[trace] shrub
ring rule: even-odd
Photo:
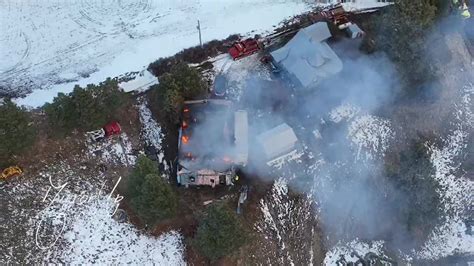
[[[197,46],[185,49],[173,56],[165,58],[161,58],[152,63],[148,66],[148,70],[158,77],[170,72],[172,67],[177,64],[181,62],[192,63],[197,64],[202,63],[210,57],[214,57],[221,53],[227,52],[230,45],[235,41],[239,39],[239,35],[230,35],[230,36],[223,40],[213,40],[204,44],[201,46]]]
[[[138,160],[137,164],[129,178],[128,187],[128,195],[130,198],[131,205],[137,213],[140,218],[146,223],[152,225],[161,220],[173,217],[175,215],[177,208],[177,197],[172,189],[170,184],[165,181],[160,175],[154,162],[142,155]]]
[[[23,152],[33,144],[36,135],[36,131],[32,125],[30,114],[24,109],[19,107],[8,98],[0,107],[0,167],[5,167],[14,162],[13,161],[13,156]]]
[[[210,206],[206,215],[201,220],[199,224],[195,238],[193,242],[197,249],[206,257],[213,261],[222,257],[228,255],[240,247],[245,243],[245,231],[238,217],[234,212],[224,205],[219,204]]]
[[[110,120],[114,120],[118,118],[117,112],[126,102],[127,97],[125,93],[118,88],[118,84],[116,80],[109,78],[98,85],[90,84],[83,88],[79,86],[75,86],[73,92],[68,95],[60,93],[54,98],[53,103],[49,103],[45,104],[44,109],[49,122],[53,129],[53,132],[63,135],[68,133],[75,129],[86,130],[91,130],[100,128]]]

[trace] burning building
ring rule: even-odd
[[[246,166],[248,155],[248,129],[247,112],[242,110],[233,111],[231,102],[226,100],[210,99],[209,100],[189,101],[185,102],[185,106],[183,112],[182,124],[179,132],[177,180],[179,184],[187,186],[194,186],[205,185],[214,187],[219,184],[226,185],[232,185],[236,178],[236,168]]]

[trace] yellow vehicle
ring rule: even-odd
[[[20,167],[16,166],[12,166],[3,170],[0,175],[0,180],[5,180],[12,177],[22,174],[23,172]]]

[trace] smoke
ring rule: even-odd
[[[229,102],[225,101],[209,101],[201,103],[192,103],[185,106],[185,111],[183,115],[180,157],[182,161],[187,160],[193,163],[199,169],[211,169],[219,171],[223,171],[227,169],[233,158],[235,157],[233,113]]]
[[[358,50],[361,41],[349,40],[330,45],[343,62],[343,70],[338,74],[327,78],[313,88],[304,90],[294,86],[283,73],[268,75],[269,70],[251,63],[246,59],[234,62],[234,69],[244,69],[248,67],[244,82],[239,82],[240,95],[235,99],[233,108],[246,110],[249,115],[249,163],[243,171],[251,176],[273,179],[283,177],[290,179],[290,186],[299,191],[312,194],[317,203],[323,230],[330,245],[342,240],[350,241],[356,238],[364,240],[386,240],[393,248],[408,251],[416,246],[405,220],[401,217],[410,206],[409,197],[384,176],[384,162],[386,153],[397,138],[407,137],[398,135],[403,134],[402,121],[394,121],[391,107],[402,86],[395,67],[383,53],[363,54]],[[255,136],[282,123],[286,123],[291,126],[298,138],[298,144],[295,148],[303,155],[299,159],[285,164],[281,169],[273,169],[267,165]],[[214,134],[221,134],[222,128],[215,128],[215,121],[228,120],[229,116],[219,115],[207,123],[202,124],[202,133],[196,133],[193,138],[204,144],[195,149],[200,152],[216,154],[229,151],[228,140],[222,140]],[[444,48],[437,50],[438,54],[430,53],[430,60],[438,62],[449,61],[451,57]],[[221,73],[230,76],[236,73]],[[407,127],[418,127],[418,125],[407,125]]]
[[[233,82],[239,84],[241,93],[234,104],[233,108],[246,110],[249,115],[249,164],[243,171],[251,176],[273,179],[281,176],[292,177],[296,180],[310,180],[296,189],[307,192],[310,187],[320,208],[322,221],[325,233],[336,241],[342,239],[351,239],[362,236],[368,239],[376,239],[384,236],[397,237],[406,235],[393,214],[405,203],[400,200],[396,205],[394,199],[386,199],[387,194],[402,200],[404,195],[379,176],[382,170],[383,156],[392,135],[377,129],[391,128],[386,119],[376,116],[380,107],[391,103],[399,89],[399,80],[393,64],[382,54],[365,55],[358,51],[359,41],[347,40],[331,46],[341,59],[344,66],[342,72],[326,79],[313,88],[303,90],[297,87],[282,73],[268,75],[268,69],[249,63],[249,60],[236,61],[230,71],[249,68],[243,81]],[[256,136],[283,123],[290,125],[297,135],[299,142],[295,148],[303,154],[299,161],[285,165],[281,170],[271,169],[266,163],[268,159],[263,154]],[[231,151],[229,139],[221,139],[223,124],[230,119],[231,111],[225,115],[221,114],[210,115],[208,119],[193,130],[193,141],[197,143],[194,153],[218,155]],[[351,106],[358,110],[355,118],[343,117],[336,122],[331,121],[330,112],[342,105]],[[370,145],[363,145],[359,142],[354,142],[350,134],[358,134],[368,139]],[[221,73],[231,79],[235,73]],[[314,132],[319,132],[322,138],[316,139]],[[349,130],[354,121],[358,123]]]
[[[325,234],[334,242],[343,239],[351,240],[362,235],[364,239],[400,238],[399,242],[404,242],[406,237],[403,226],[393,214],[405,204],[403,195],[381,177],[384,152],[389,144],[392,136],[390,132],[383,135],[383,129],[390,129],[390,125],[385,118],[376,116],[379,108],[392,102],[398,90],[399,82],[395,69],[388,59],[382,54],[364,55],[358,51],[359,43],[352,41],[344,41],[332,46],[344,64],[342,72],[323,81],[313,88],[303,90],[297,87],[282,73],[269,76],[261,73],[269,73],[263,66],[247,65],[251,69],[240,84],[241,93],[231,107],[217,108],[208,105],[201,110],[191,110],[191,118],[185,121],[191,123],[196,120],[190,132],[184,133],[191,136],[189,143],[182,145],[184,153],[190,153],[201,160],[200,167],[216,168],[216,158],[232,157],[235,151],[233,145],[233,111],[239,109],[247,110],[249,118],[249,164],[242,170],[250,176],[257,176],[271,180],[281,176],[294,178],[296,184],[301,180],[309,181],[293,188],[300,191],[311,192],[316,200],[320,209],[320,217]],[[265,163],[269,160],[262,153],[262,149],[255,137],[260,134],[285,122],[291,126],[299,140],[296,148],[303,156],[296,162],[286,164],[279,170],[272,169]],[[341,106],[351,106],[358,111],[351,117],[331,118],[330,112]],[[249,64],[246,59],[233,64]],[[314,132],[320,132],[321,139],[316,138]],[[356,142],[351,134],[357,135],[360,139]],[[223,75],[235,76],[235,73],[223,73]],[[363,145],[366,139],[370,145]],[[242,70],[242,65],[234,68]],[[393,198],[387,199],[387,195]]]
[[[399,88],[399,80],[394,67],[383,54],[363,55],[357,53],[357,43],[347,41],[338,44],[333,48],[343,61],[344,67],[342,72],[320,84],[315,92],[306,95],[296,111],[294,119],[306,117],[313,123],[313,129],[320,132],[321,138],[308,147],[322,163],[310,173],[305,173],[313,176],[313,193],[319,204],[324,231],[330,240],[351,240],[358,237],[372,240],[400,237],[405,238],[406,233],[394,215],[397,209],[403,207],[402,201],[394,205],[393,198],[388,200],[387,195],[403,199],[403,195],[382,177],[384,153],[393,136],[390,132],[390,123],[378,113],[379,108],[392,102]],[[359,112],[335,121],[328,114],[340,106],[356,107]],[[300,135],[307,139],[311,139],[308,130],[299,130]],[[372,145],[362,145],[367,142]]]
[[[287,164],[280,170],[270,169],[263,160],[257,142],[253,142],[250,156],[251,160],[250,165],[246,170],[255,175],[267,178],[287,177],[294,179],[293,189],[312,193],[316,199],[324,232],[334,243],[343,239],[350,240],[359,237],[369,240],[391,238],[402,246],[408,237],[405,228],[393,214],[405,206],[404,195],[380,176],[382,172],[384,152],[390,143],[392,135],[377,134],[382,126],[390,127],[385,118],[379,117],[378,110],[383,106],[390,104],[399,90],[400,81],[394,66],[383,54],[363,55],[358,51],[359,43],[348,39],[332,46],[344,64],[342,72],[326,79],[311,89],[292,88],[290,83],[281,75],[267,80],[256,74],[251,75],[247,78],[243,96],[239,104],[244,109],[255,115],[250,117],[250,135],[254,136],[279,124],[284,122],[290,125],[300,140],[297,149],[304,153],[299,160]],[[360,122],[356,131],[374,133],[363,136],[375,144],[360,147],[355,143],[349,129],[356,120]],[[351,117],[343,117],[337,122],[331,121],[330,112],[343,105],[356,108],[358,113]],[[367,117],[371,118],[367,124],[361,123]],[[314,132],[319,132],[322,139],[317,139]]]

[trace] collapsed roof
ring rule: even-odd
[[[211,169],[219,171],[224,171],[230,168],[231,164],[230,155],[231,155],[233,143],[231,114],[230,110],[231,102],[224,100],[204,100],[200,101],[191,101],[185,102],[182,125],[180,129],[179,155],[179,164],[185,168],[192,171],[204,169]]]
[[[179,132],[178,167],[178,183],[185,185],[207,185],[214,186],[217,184],[231,184],[236,166],[245,166],[248,159],[248,123],[247,112],[243,110],[231,112],[231,102],[226,100],[214,99],[209,100],[189,101],[185,102],[182,125]]]
[[[343,66],[340,59],[324,40],[332,36],[326,22],[319,22],[302,29],[283,47],[270,53],[278,65],[284,69],[300,83],[305,88],[316,84],[323,79],[336,74],[341,71]]]

